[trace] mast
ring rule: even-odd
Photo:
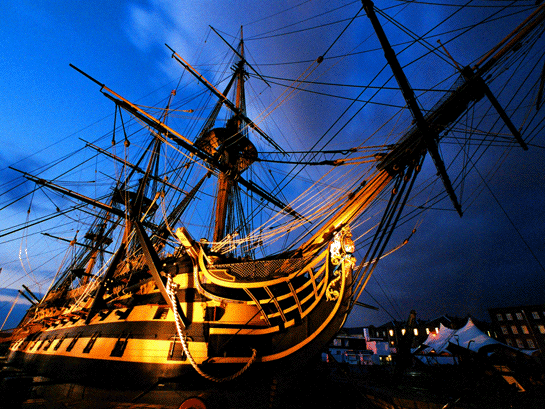
[[[101,87],[101,92],[118,106],[130,113],[145,124],[205,162],[206,166],[224,172],[231,170],[219,160],[220,154],[214,146],[202,147],[211,141],[204,140],[201,144],[191,142],[190,140],[112,90],[70,63],[71,67]],[[237,183],[294,217],[303,218],[287,204],[282,202],[255,183],[244,179],[240,174],[257,158],[257,149],[246,139],[236,147],[244,150],[244,157],[239,159],[237,164],[238,170]],[[228,100],[225,96],[209,83],[180,57],[177,53],[167,46],[173,53],[173,57],[180,63],[215,95],[219,98],[221,103],[236,112],[235,104]],[[248,126],[281,152],[286,153],[276,143],[245,115],[235,112],[242,120]]]
[[[443,182],[446,191],[459,215],[462,216],[462,210],[455,193],[452,184],[446,171],[445,165],[439,153],[438,146],[438,135],[431,129],[422,112],[418,104],[414,93],[390,44],[374,11],[374,3],[370,0],[362,0],[363,6],[371,22],[384,51],[384,54],[392,70],[417,126],[425,137],[425,141],[426,147],[437,169],[439,175]]]
[[[436,107],[424,116],[419,107],[415,96],[375,15],[372,2],[368,0],[362,0],[365,9],[384,44],[388,62],[396,69],[396,77],[409,106],[414,110],[415,126],[405,133],[386,155],[377,158],[377,174],[348,194],[349,200],[322,226],[306,241],[298,248],[305,254],[310,254],[330,241],[334,232],[348,224],[364,211],[390,183],[394,178],[409,170],[417,173],[418,165],[425,154],[430,153],[430,145],[435,148],[437,158],[441,163],[447,181],[448,179],[444,165],[438,153],[437,145],[441,138],[442,133],[446,130],[466,112],[471,103],[478,101],[491,93],[482,76],[495,65],[485,60],[497,62],[500,57],[512,50],[540,23],[545,19],[545,5],[540,6],[536,12],[506,38],[515,38],[500,50],[498,45],[480,61],[475,68],[463,68],[462,74],[465,81],[459,85]],[[449,180],[451,188],[449,195],[454,203],[458,203]],[[521,137],[516,139],[525,150],[527,148]],[[461,213],[459,206],[455,204],[457,210]],[[504,116],[500,112],[500,116],[505,120]],[[500,45],[508,41],[504,40]]]
[[[218,178],[217,187],[217,194],[215,216],[215,223],[213,237],[213,242],[219,242],[225,237],[226,233],[228,211],[232,201],[231,197],[235,186],[234,174],[230,172],[221,171]],[[241,37],[239,47],[240,60],[234,75],[236,79],[236,99],[235,103],[236,111],[245,116],[244,83],[244,53],[243,32],[241,26]],[[224,154],[224,159],[228,165],[237,165],[232,161],[237,159],[230,156],[227,150],[230,144],[236,144],[237,140],[241,138],[242,120],[239,115],[234,115],[227,123],[228,140],[224,142],[226,144]]]

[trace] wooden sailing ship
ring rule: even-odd
[[[174,92],[159,116],[142,109],[79,69],[75,69],[99,85],[102,93],[116,104],[116,121],[123,122],[121,112],[128,112],[149,136],[143,152],[133,162],[91,144],[87,145],[123,168],[108,194],[94,199],[42,178],[24,172],[27,179],[79,202],[77,210],[88,204],[94,220],[83,239],[75,238],[71,244],[79,250],[62,268],[50,290],[32,306],[15,331],[8,362],[35,373],[75,381],[147,385],[166,378],[175,379],[197,373],[207,379],[221,383],[258,368],[286,369],[317,354],[335,335],[358,300],[379,260],[389,251],[388,243],[401,217],[426,156],[430,156],[457,212],[463,212],[438,147],[455,122],[472,106],[486,96],[523,149],[527,148],[521,135],[486,84],[488,72],[537,29],[543,30],[544,6],[538,9],[500,45],[473,67],[460,68],[458,80],[433,110],[423,113],[369,1],[364,1],[364,10],[371,21],[412,116],[413,123],[397,142],[390,144],[367,160],[369,167],[348,184],[309,207],[307,200],[321,191],[319,184],[288,204],[277,191],[265,189],[249,177],[251,168],[264,160],[251,135],[276,150],[277,157],[289,156],[246,112],[245,81],[250,72],[258,73],[246,60],[243,40],[232,50],[237,59],[223,92],[210,82],[171,48],[172,56],[216,101],[192,139],[167,124]],[[214,208],[209,238],[202,239],[190,232],[195,219],[209,220],[208,210],[198,203],[204,198],[203,189],[212,180],[217,180],[213,196]],[[352,230],[373,211],[381,204],[381,217],[366,238],[364,256],[358,259]],[[257,209],[236,217],[235,210],[242,206],[241,191],[245,193],[261,211],[269,211],[263,226],[251,228],[248,220],[256,219]],[[323,160],[321,165],[335,167],[362,160],[342,158]],[[298,229],[303,232],[285,248],[277,240]],[[113,126],[123,137],[125,150],[130,144],[125,122]],[[174,164],[164,165],[166,147],[178,153]],[[258,251],[268,246],[273,250],[258,258]],[[356,149],[337,151],[332,154],[359,153]],[[229,114],[225,122],[218,119],[226,110]]]

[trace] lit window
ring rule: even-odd
[[[512,314],[511,313],[507,313],[506,316],[507,320],[513,320]]]
[[[122,333],[117,340],[112,351],[111,350],[110,356],[115,357],[122,357],[128,343],[128,339],[130,338],[130,333]],[[175,338],[174,341],[174,346],[172,343],[169,352],[168,360],[175,360],[174,356],[175,348]]]
[[[71,352],[71,351],[74,347],[82,333],[83,332],[79,332],[72,340],[68,346],[67,346],[66,350],[67,352]]]
[[[545,334],[545,326],[543,325],[538,325],[538,328],[541,334]]]
[[[435,332],[438,333],[439,332],[439,328],[437,327],[435,327]]]
[[[501,326],[502,332],[504,334],[508,334],[508,332],[507,327],[503,326]]]
[[[538,319],[540,318],[538,312],[534,311],[533,313],[532,311],[532,316],[534,319]]]
[[[170,309],[169,307],[158,307],[153,318],[154,320],[159,319],[165,319]],[[215,315],[216,309],[216,307],[212,307],[213,314],[210,315]]]
[[[516,314],[516,318],[519,320],[523,320],[523,316],[522,313],[518,312]]]
[[[529,331],[527,326],[523,325],[522,327],[521,325],[522,333],[525,334],[529,334]]]
[[[66,334],[61,337],[63,338],[60,338],[54,348],[55,351],[59,349],[64,340],[65,340],[67,336]]]
[[[415,336],[418,336],[418,329],[416,328],[415,327],[413,331]]]
[[[48,350],[48,349],[55,340],[56,338],[56,336],[55,336],[52,338],[48,339],[47,343],[44,345],[43,349],[44,351]]]
[[[498,313],[497,315],[496,313],[496,319],[499,321],[503,321],[503,317],[502,314]]]
[[[535,344],[534,344],[533,340],[529,339],[527,341],[529,348],[535,348]]]
[[[99,336],[100,336],[100,334],[99,332],[95,332],[91,337],[87,344],[83,350],[83,353],[90,353],[90,352]]]
[[[524,348],[524,345],[522,340],[520,339],[516,339],[516,341],[518,348]]]
[[[44,342],[47,337],[42,340],[39,341],[41,342],[38,342],[36,349],[36,351],[40,349]]]
[[[514,334],[518,334],[518,330],[516,326],[511,326],[512,333]]]
[[[426,334],[430,334],[430,329],[428,328],[426,328]]]
[[[176,341],[176,337],[175,336],[170,344],[170,347],[168,351],[167,361],[183,361],[187,360],[184,349],[180,341]],[[340,351],[336,351],[335,354],[338,355],[342,352]],[[123,339],[121,336],[119,340]]]
[[[403,328],[401,331],[402,335],[405,335],[406,331],[407,330]]]
[[[394,336],[394,332],[393,329],[390,329],[389,331],[389,335],[392,336]]]

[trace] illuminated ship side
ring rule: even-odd
[[[415,122],[399,139],[365,160],[371,167],[324,199],[319,194],[319,183],[288,204],[278,194],[261,187],[245,175],[263,158],[249,136],[252,132],[282,155],[288,154],[246,114],[244,82],[249,70],[255,71],[244,58],[244,43],[240,40],[233,72],[223,93],[217,89],[172,49],[172,56],[217,100],[193,140],[167,125],[175,92],[157,117],[132,103],[88,75],[75,68],[101,87],[101,92],[115,103],[116,112],[129,112],[149,138],[141,154],[130,161],[91,144],[87,145],[124,168],[107,194],[95,200],[53,182],[25,173],[27,179],[93,207],[94,220],[83,240],[75,238],[70,245],[79,250],[61,269],[57,279],[43,298],[31,308],[14,333],[8,362],[32,372],[65,380],[111,384],[148,385],[165,378],[178,378],[198,374],[212,381],[230,380],[252,370],[285,370],[318,354],[339,330],[364,289],[377,263],[386,253],[404,245],[405,241],[389,250],[388,243],[404,209],[425,157],[430,154],[455,208],[462,213],[437,147],[450,126],[475,102],[492,95],[483,78],[498,60],[517,46],[512,42],[495,50],[480,67],[461,69],[459,80],[434,109],[423,115],[368,1],[365,5]],[[241,187],[262,209],[272,211],[261,227],[248,228],[245,221],[256,217],[251,209],[238,218],[233,214],[241,202]],[[365,256],[358,260],[352,230],[371,212],[376,213],[380,204],[380,215],[366,242]],[[542,6],[514,35],[520,41],[541,22],[544,14]],[[189,226],[210,219],[210,239],[193,238]],[[166,147],[182,153],[171,166],[162,168]],[[284,248],[278,240],[299,228],[304,232]],[[323,160],[322,165],[336,166],[351,162],[348,158]],[[208,197],[213,201],[213,215],[199,202]],[[210,180],[217,181],[212,194],[201,194]],[[130,146],[125,128],[115,123],[113,129],[123,129],[125,150]],[[259,258],[257,250],[269,246],[276,249]],[[229,118],[219,125],[218,113],[228,111]],[[359,152],[357,148],[336,153]]]
[[[302,362],[307,355],[315,355],[341,327],[348,310],[353,260],[348,254],[337,251],[333,257],[328,247],[314,258],[305,262],[301,257],[220,264],[212,264],[200,245],[190,241],[183,231],[178,231],[191,257],[162,260],[160,274],[171,278],[170,298],[163,298],[154,281],[148,279],[133,293],[118,297],[89,320],[88,308],[53,314],[49,311],[27,322],[19,331],[20,339],[12,345],[12,360],[19,360],[29,369],[54,377],[62,370],[63,376],[72,380],[101,381],[107,378],[135,384],[145,384],[161,378],[174,378],[199,368],[204,363],[212,375],[202,372],[205,377],[215,379],[226,371],[216,368],[228,364],[230,370],[236,366],[245,368],[254,363],[273,363],[294,355]],[[343,230],[332,242],[332,247],[353,246]],[[171,299],[178,303],[174,309]]]

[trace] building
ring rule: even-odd
[[[545,349],[545,303],[538,305],[493,308],[489,310],[493,328],[499,339],[508,345],[522,349],[538,349],[542,354]]]
[[[336,336],[331,343],[328,348],[330,356],[338,362],[342,363],[346,363],[354,365],[374,365],[387,363],[391,361],[391,351],[387,342],[371,339],[367,328],[358,327],[360,328],[343,328]],[[324,361],[329,358],[324,356]]]
[[[447,315],[443,315],[431,320],[416,319],[413,315],[412,326],[408,326],[406,322],[393,320],[378,326],[343,328],[329,346],[329,353],[339,362],[349,362],[383,364],[392,361],[392,356],[398,356],[409,345],[413,350],[421,346],[430,334],[438,334],[441,327],[456,330],[465,326],[469,317],[460,318]],[[489,323],[471,319],[482,332],[493,338],[498,339],[497,333],[493,329]]]
[[[408,329],[406,323],[401,321],[390,321],[377,327],[373,326],[366,328],[369,334],[370,339],[380,341],[387,342],[390,348],[392,353],[396,353],[402,338],[409,329],[412,333],[412,349],[420,346],[428,337],[429,333],[438,333],[441,326],[451,329],[458,329],[462,327],[466,324],[469,317],[460,318],[447,315],[442,316],[429,320],[416,319],[416,325],[412,328]],[[484,333],[493,338],[498,338],[489,323],[480,321],[472,319]],[[363,329],[360,327],[356,328],[345,328],[346,333],[351,334],[362,333]]]
[[[387,342],[392,350],[394,354],[399,346],[400,339],[405,335],[407,330],[405,322],[397,321],[390,321],[378,327],[370,326],[369,329],[369,333],[372,338],[375,339]],[[448,328],[453,328],[457,323],[457,319],[450,318],[444,315],[433,320],[428,321],[417,319],[416,324],[414,328],[409,329],[412,333],[413,337],[412,344],[413,348],[418,346],[425,340],[431,332],[438,332],[439,328],[441,324]]]

